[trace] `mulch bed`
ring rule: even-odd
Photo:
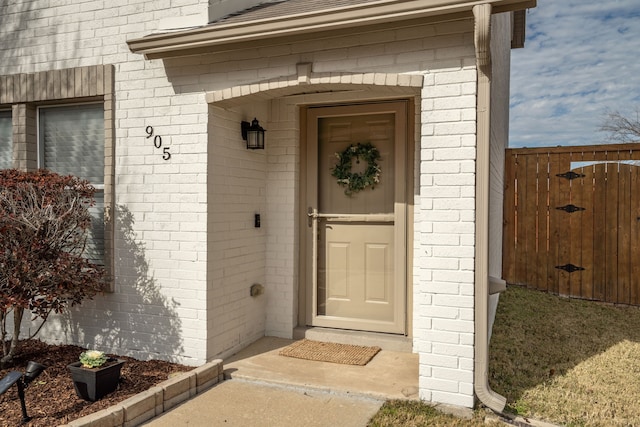
[[[32,360],[44,365],[48,368],[26,388],[25,395],[27,411],[32,420],[25,424],[21,424],[22,414],[16,386],[12,386],[7,392],[0,396],[0,426],[6,426],[49,427],[63,425],[73,420],[109,407],[164,381],[171,373],[189,371],[192,367],[158,360],[142,361],[123,356],[109,355],[126,361],[121,372],[121,378],[118,390],[95,402],[84,401],[77,396],[67,365],[77,361],[79,356],[85,349],[77,346],[65,345],[50,345],[34,340],[21,342],[18,355],[15,359],[15,365],[8,369],[0,370],[0,379],[12,370],[24,372],[27,362]]]

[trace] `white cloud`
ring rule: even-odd
[[[538,0],[538,6],[528,12],[525,48],[512,51],[510,147],[599,144],[605,141],[607,135],[598,131],[607,111],[617,110],[623,113],[633,113],[640,103],[640,2],[636,0]]]

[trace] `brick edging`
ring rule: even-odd
[[[173,377],[147,390],[137,394],[117,404],[75,420],[58,427],[131,427],[139,425],[159,415],[224,380],[222,360],[216,359],[192,370]]]

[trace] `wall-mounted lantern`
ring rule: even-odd
[[[246,142],[246,149],[264,149],[265,137],[265,130],[259,124],[259,122],[255,117],[251,123],[244,121],[241,122],[242,137]]]

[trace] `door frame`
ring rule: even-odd
[[[414,98],[402,98],[398,99],[386,99],[361,102],[349,102],[300,106],[300,155],[299,230],[299,249],[298,312],[298,325],[304,327],[311,327],[314,313],[313,306],[314,297],[310,291],[312,286],[307,282],[310,270],[310,245],[308,238],[309,218],[307,214],[307,177],[310,172],[308,168],[313,166],[307,165],[309,123],[307,123],[308,111],[312,108],[335,107],[345,107],[345,115],[349,115],[348,109],[360,106],[372,106],[371,112],[385,113],[384,105],[392,103],[403,103],[406,115],[404,119],[406,124],[403,137],[405,146],[405,158],[402,167],[403,172],[396,174],[398,178],[403,176],[406,184],[400,203],[396,202],[396,215],[401,216],[404,221],[401,227],[403,245],[397,245],[397,251],[402,253],[405,269],[397,263],[396,268],[396,277],[401,277],[405,285],[401,293],[404,297],[397,303],[401,310],[397,315],[402,316],[403,332],[391,332],[396,334],[411,335],[412,319],[413,224],[413,200],[415,176],[414,171],[415,146],[414,142],[415,126],[414,118],[415,102]],[[320,325],[324,327],[333,327],[329,325]],[[393,111],[391,107],[385,111]]]

